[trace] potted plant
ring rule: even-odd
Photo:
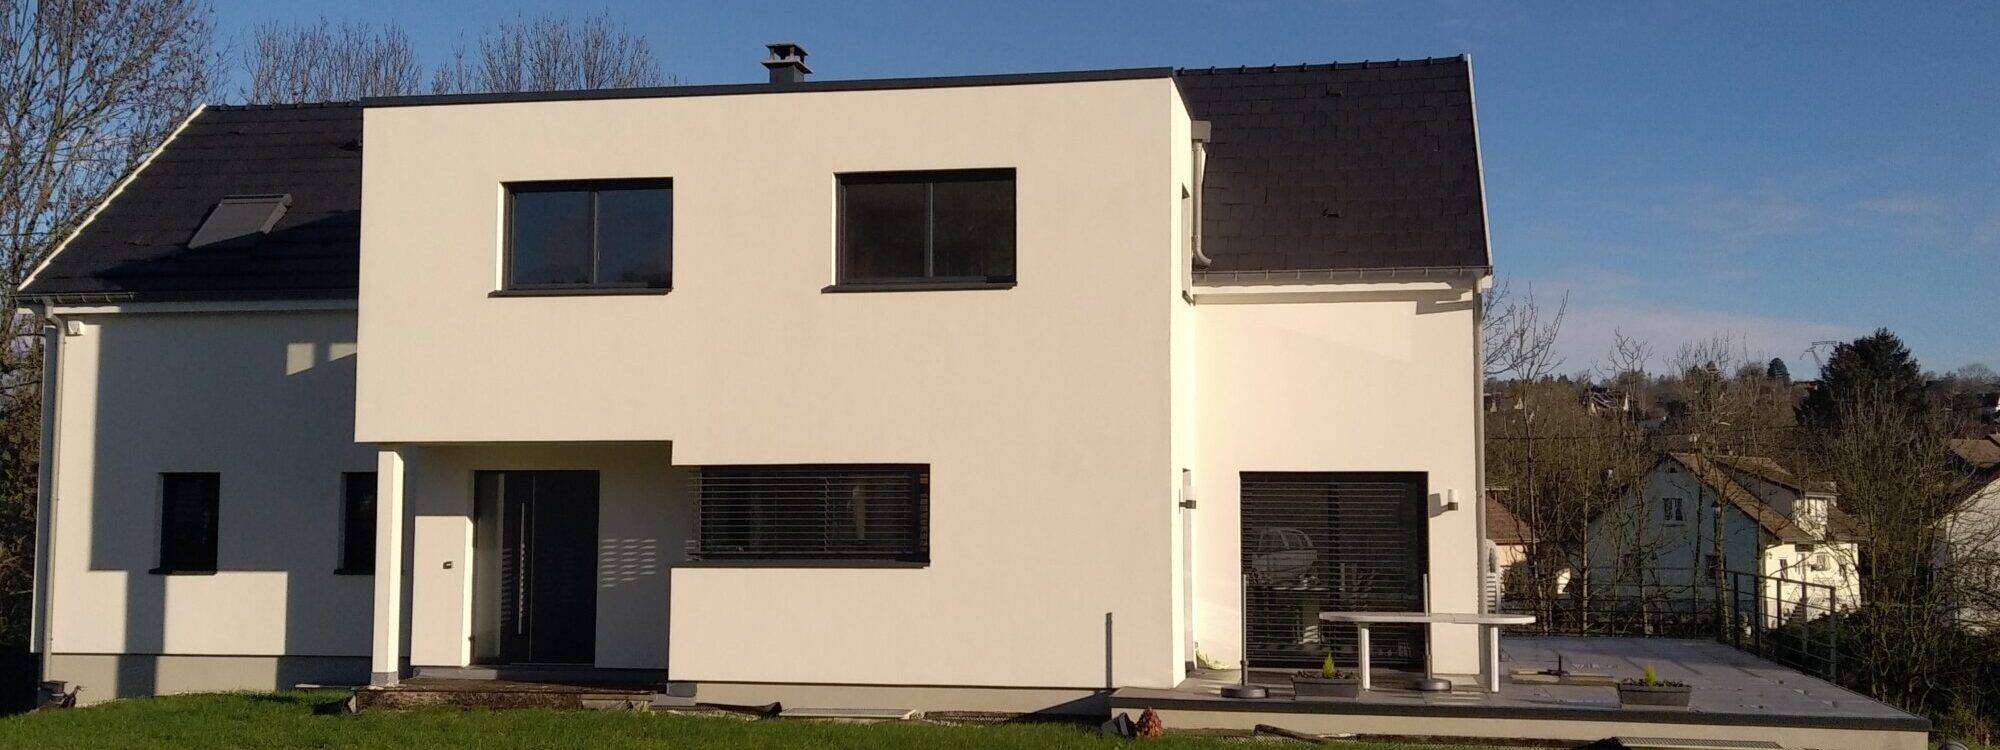
[[[1625,680],[1618,683],[1617,690],[1621,706],[1674,707],[1688,707],[1692,687],[1684,683],[1659,680],[1654,666],[1649,665],[1644,668],[1643,677],[1637,680]]]
[[[1294,674],[1293,681],[1296,699],[1306,700],[1336,698],[1358,698],[1360,681],[1355,673],[1337,669],[1332,656],[1328,654],[1319,670],[1303,670]]]

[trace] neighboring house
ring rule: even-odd
[[[1641,583],[1671,593],[1667,598],[1699,609],[1711,603],[1718,563],[1726,575],[1741,574],[1734,583],[1746,597],[1760,590],[1772,617],[1815,616],[1860,602],[1860,581],[1856,572],[1862,539],[1853,518],[1836,507],[1835,488],[1828,482],[1803,482],[1769,458],[1678,453],[1666,453],[1616,504],[1591,520],[1590,580],[1604,591],[1618,591]],[[1721,512],[1721,556],[1716,554],[1716,512]],[[1788,587],[1793,581],[1813,585]]]
[[[2000,423],[2000,391],[1985,391],[1981,392],[1962,394],[1955,397],[1952,404],[1954,408],[1964,412],[1972,419],[1985,424]]]
[[[2000,432],[1981,438],[1957,439],[1950,442],[1957,469],[1967,477],[1966,490],[1950,518],[1943,551],[1944,564],[1961,575],[2000,576]],[[1960,616],[1969,624],[1983,628],[2000,627],[2000,601],[1972,601],[1962,604]],[[1986,594],[2000,591],[2000,580],[1969,581],[1961,590]]]
[[[1070,710],[1116,686],[1174,687],[1199,653],[1222,663],[1253,661],[1317,664],[1325,646],[1352,657],[1351,633],[1315,630],[1323,609],[1420,609],[1475,611],[1480,605],[1480,295],[1491,279],[1468,61],[1458,58],[1355,64],[805,82],[798,49],[777,47],[771,84],[376,99],[357,104],[201,108],[27,282],[23,293],[51,323],[35,638],[49,677],[84,687],[84,697],[495,674],[554,674],[691,683],[705,702],[753,703],[864,690],[921,708]],[[1441,625],[1427,632],[1440,673],[1475,673],[1481,646],[1473,628]],[[1414,663],[1427,633],[1376,631],[1378,660]]]
[[[1535,540],[1533,529],[1508,510],[1503,500],[1507,492],[1498,488],[1489,488],[1485,502],[1485,587],[1486,605],[1490,611],[1499,611],[1511,582],[1521,574],[1515,567],[1529,559],[1530,549]]]
[[[1586,388],[1580,398],[1589,413],[1595,416],[1616,416],[1632,411],[1631,395],[1623,390],[1607,386],[1594,385]]]

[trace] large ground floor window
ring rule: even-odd
[[[694,560],[716,562],[827,564],[864,564],[874,562],[928,563],[929,466],[918,464],[817,464],[813,465],[737,465],[701,467],[698,472],[699,524]]]

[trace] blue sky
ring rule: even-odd
[[[573,13],[607,12],[651,41],[665,71],[693,84],[756,81],[764,41],[804,43],[818,78],[991,73],[1134,66],[1228,66],[1473,54],[1495,262],[1502,279],[1549,297],[1571,293],[1564,370],[1582,370],[1599,359],[1616,328],[1651,340],[1662,353],[1716,334],[1733,335],[1756,357],[1785,356],[1800,375],[1814,368],[1807,346],[1885,326],[1904,336],[1928,367],[1942,370],[1973,362],[2000,363],[2000,42],[2000,3],[1580,3],[1511,5],[1453,0],[1326,1],[1223,0],[1183,3],[931,2],[604,2],[565,4]],[[267,21],[356,18],[400,23],[433,61],[498,13],[536,13],[555,4],[501,0],[311,4],[214,0],[225,36]]]

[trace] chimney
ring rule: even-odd
[[[762,63],[769,71],[769,82],[773,84],[802,83],[811,72],[804,62],[807,53],[801,45],[785,42],[768,44],[769,56]]]

